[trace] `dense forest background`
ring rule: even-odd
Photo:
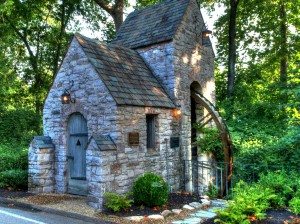
[[[216,66],[217,106],[223,116],[226,120],[234,143],[235,164],[253,164],[257,163],[270,167],[275,166],[287,166],[291,169],[298,169],[300,158],[300,39],[299,31],[300,21],[300,0],[274,0],[270,1],[250,0],[200,0],[199,4],[213,14],[217,6],[222,6],[225,10],[224,14],[220,16],[214,25],[213,35],[217,38]],[[92,31],[102,31],[104,41],[112,39],[123,20],[124,11],[131,5],[125,0],[51,0],[43,1],[35,0],[0,0],[0,134],[1,140],[0,147],[0,175],[18,175],[26,169],[26,163],[17,163],[27,159],[27,147],[32,137],[42,133],[41,115],[45,97],[66,51],[68,43],[73,32],[80,31],[80,23],[84,20]],[[158,0],[138,0],[134,7],[144,7],[158,2]],[[209,150],[214,150],[219,144],[211,144]],[[14,170],[7,172],[10,168]]]

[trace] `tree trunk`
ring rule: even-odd
[[[115,26],[117,32],[123,22],[124,4],[124,0],[115,0],[115,4],[114,5],[110,5],[107,1],[103,0],[94,0],[96,4],[112,16]]]
[[[229,41],[228,65],[227,94],[227,98],[232,98],[234,93],[234,89],[236,72],[235,68],[236,64],[236,29],[237,9],[239,1],[240,0],[230,0],[230,11],[229,28],[228,43]]]
[[[286,87],[287,83],[287,77],[288,59],[287,40],[287,29],[288,31],[287,24],[287,17],[285,3],[284,1],[280,1],[280,26],[280,85],[281,83],[282,87]]]
[[[116,3],[113,13],[111,15],[113,18],[115,26],[116,32],[118,31],[123,22],[124,5],[124,4],[123,0],[119,0],[119,3],[118,4]]]

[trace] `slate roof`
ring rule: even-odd
[[[75,36],[89,60],[108,89],[110,93],[118,105],[123,105],[146,106],[171,108],[175,107],[172,101],[156,78],[140,56],[136,51],[120,46],[112,44],[107,44],[94,39],[87,38],[77,33]]]
[[[101,152],[102,151],[117,150],[117,148],[114,142],[109,135],[93,135],[93,137]]]
[[[190,0],[166,0],[163,2],[140,10],[136,10],[128,15],[128,16],[118,31],[116,39],[111,42],[113,43],[120,44],[126,47],[132,48],[134,49],[140,47],[162,42],[170,40],[173,38],[185,12]]]

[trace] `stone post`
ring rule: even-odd
[[[29,166],[28,173],[28,191],[34,193],[50,193],[54,191],[55,180],[54,173],[54,146],[50,137],[42,136],[35,136],[31,143],[29,148],[28,159]]]

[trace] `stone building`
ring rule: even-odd
[[[206,28],[196,0],[166,0],[162,3],[130,13],[112,43],[105,43],[76,34],[73,38],[45,102],[43,116],[44,136],[35,137],[30,145],[29,158],[29,190],[33,192],[54,192],[86,195],[89,204],[98,209],[102,208],[103,192],[108,191],[124,193],[129,190],[135,178],[147,171],[152,171],[162,175],[169,185],[171,190],[177,190],[183,187],[187,190],[194,191],[191,181],[183,181],[183,175],[192,175],[191,171],[186,171],[183,164],[185,160],[199,159],[197,147],[191,147],[192,140],[197,133],[192,129],[192,125],[204,112],[191,96],[191,92],[199,92],[213,103],[215,95],[214,72],[214,54],[209,38],[205,33]]]

